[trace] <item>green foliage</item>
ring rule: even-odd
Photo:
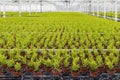
[[[34,62],[34,71],[39,71],[40,63],[38,62]]]
[[[51,59],[47,59],[47,61],[46,59],[44,63],[46,67],[52,67],[53,64]]]
[[[21,70],[21,64],[17,62],[14,67],[15,67],[15,69],[17,72]]]
[[[88,59],[83,59],[82,63],[82,67],[86,68],[87,67],[89,62],[88,63]]]
[[[6,64],[10,67],[12,67],[12,63],[14,66],[14,61],[17,62],[22,62],[22,64],[26,64],[30,67],[34,67],[36,71],[38,70],[38,66],[43,64],[47,66],[48,67],[52,67],[56,70],[58,70],[62,64],[64,68],[65,67],[70,67],[70,68],[75,71],[79,69],[78,64],[82,63],[82,67],[85,67],[90,66],[91,69],[95,71],[97,68],[106,65],[108,66],[111,71],[115,66],[119,66],[120,56],[120,52],[116,49],[120,49],[120,23],[109,20],[103,19],[80,13],[74,12],[70,12],[62,13],[64,12],[46,13],[38,13],[37,16],[39,17],[35,17],[36,15],[32,13],[33,17],[29,17],[27,14],[23,12],[23,17],[17,17],[17,16],[6,18],[0,18],[0,62],[1,66]],[[106,12],[108,16],[114,16],[114,13],[110,12]],[[21,56],[21,50],[25,50],[25,56]],[[43,49],[37,55],[37,49]],[[7,14],[12,14],[16,15],[17,13],[8,12]],[[103,15],[103,12],[100,12],[101,15]],[[46,50],[46,49],[50,49],[51,50]],[[106,49],[106,51],[103,50]],[[88,50],[91,49],[93,50]]]
[[[110,61],[106,62],[107,65],[109,70],[113,70],[114,68],[114,66],[112,62]]]
[[[72,71],[78,71],[80,66],[78,65],[80,64],[78,64],[74,62],[73,61],[72,67]]]
[[[70,64],[69,59],[70,58],[65,58],[63,63],[64,65],[64,67],[68,68]]]
[[[75,57],[73,60],[72,65],[72,71],[78,71],[80,67],[79,62],[79,57]]]
[[[96,60],[98,64],[98,67],[100,67],[104,66],[103,60],[101,56],[100,55],[96,57]]]
[[[6,65],[7,63],[7,57],[3,55],[0,54],[0,61],[1,65]]]
[[[14,63],[14,59],[10,59],[12,60],[7,60],[7,65],[9,68],[14,67],[15,61]]]
[[[93,60],[92,59],[89,63],[91,70],[96,71],[98,67],[97,62]]]
[[[27,61],[29,62],[27,63],[29,68],[33,68],[34,66],[34,61],[30,60],[31,61]]]

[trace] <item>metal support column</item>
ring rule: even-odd
[[[106,0],[104,0],[104,18],[106,18]]]
[[[29,0],[29,15],[31,15],[31,0]]]
[[[115,21],[119,20],[118,19],[118,3],[117,5],[118,1],[119,0],[115,0]]]
[[[97,17],[99,17],[99,0],[97,0]]]
[[[19,7],[19,15],[21,18],[22,14],[21,5],[21,0],[18,1]]]

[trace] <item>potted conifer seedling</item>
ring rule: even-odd
[[[98,70],[97,72],[98,67],[97,62],[93,60],[91,60],[89,64],[90,66],[90,76],[95,77],[99,76],[98,75]]]
[[[88,59],[87,58],[82,60],[82,65],[80,65],[81,67],[80,66],[80,71],[81,73],[85,73],[88,72]]]
[[[67,56],[64,60],[62,68],[62,72],[64,73],[68,73],[70,69],[69,67],[70,65],[69,58]]]
[[[107,72],[108,74],[113,75],[115,74],[115,71],[113,63],[111,61],[107,61],[109,62],[106,62],[107,68],[108,66]]]
[[[115,71],[116,73],[120,73],[120,64],[119,57],[113,57],[113,60],[112,61],[115,67]]]
[[[14,67],[15,69],[15,71],[13,73],[14,76],[21,76],[22,74],[21,68],[21,64],[17,62]]]
[[[1,55],[0,53],[0,64],[1,62],[2,69],[6,70],[8,68],[7,65],[7,57],[5,55]]]
[[[27,67],[27,60],[26,56],[20,58],[23,60],[21,60],[22,64],[22,68],[26,69]]]
[[[37,76],[42,75],[42,73],[39,68],[40,64],[39,62],[34,62],[34,75],[39,75]]]
[[[51,59],[47,58],[49,59],[45,60],[44,64],[45,66],[44,65],[44,70],[47,72],[52,72],[52,64],[53,64]]]
[[[98,71],[99,73],[103,73],[105,70],[103,69],[105,69],[103,61],[101,56],[99,54],[96,58],[96,60],[98,64]]]
[[[78,63],[77,62],[73,62],[72,67],[71,75],[74,77],[79,76],[79,69],[80,67]]]
[[[56,60],[53,64],[53,68],[52,72],[54,76],[57,76],[61,74],[60,65],[60,61],[56,59]]]
[[[34,62],[31,60],[30,60],[27,65],[27,72],[33,72],[34,70]]]
[[[14,65],[15,63],[13,59],[9,60],[7,60],[8,71],[11,72],[15,71],[14,70]]]

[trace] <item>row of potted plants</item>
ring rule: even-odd
[[[73,49],[74,47],[77,48],[83,47],[86,48],[94,48],[92,47],[99,48],[106,48],[110,45],[114,47],[119,48],[119,42],[120,26],[119,28],[120,23],[115,22],[108,20],[98,18],[80,13],[51,13],[53,14],[48,13],[44,13],[42,14],[37,14],[41,16],[42,17],[38,18],[34,17],[32,20],[28,17],[18,17],[14,18],[14,17],[3,19],[4,18],[0,18],[0,41],[0,48],[23,48],[21,49],[30,48],[56,48],[61,49],[68,48]],[[52,17],[55,16],[57,17]],[[109,30],[108,28],[109,26]]]
[[[32,49],[34,50],[21,51],[17,49],[13,50],[8,50],[10,51],[2,50],[0,52],[0,62],[2,69],[7,70],[16,75],[20,75],[22,74],[22,70],[23,68],[26,69],[26,72],[31,72],[35,74],[36,75],[40,75],[42,74],[41,70],[43,70],[47,72],[53,72],[54,75],[60,75],[62,72],[67,73],[67,72],[71,73],[72,76],[79,76],[80,74],[81,73],[90,72],[90,75],[94,77],[95,77],[100,73],[107,71],[109,73],[107,74],[113,75],[116,73],[120,73],[120,55],[118,50],[112,50],[106,51],[108,52],[93,50],[95,51],[85,51],[81,49],[76,51],[76,49],[71,50],[73,51],[61,50],[55,51],[54,49],[50,51],[44,50],[40,52],[36,50]]]
[[[106,12],[106,16],[109,17],[115,18],[115,12],[113,11],[114,12],[110,11],[108,12]],[[100,17],[101,16],[104,16],[104,12],[99,12]],[[120,12],[118,12],[118,18],[120,18]],[[98,12],[93,13],[96,15],[97,13]],[[92,14],[92,13],[91,12],[91,14]]]
[[[99,32],[90,33],[86,34],[88,33],[81,33],[83,34],[77,33],[68,33],[70,32],[66,33],[67,32],[63,33],[62,34],[62,30],[60,33],[56,33],[52,32],[48,33],[43,36],[43,33],[38,34],[37,32],[35,33],[23,33],[15,34],[17,33],[8,34],[10,33],[5,34],[1,34],[0,39],[0,48],[8,49],[9,48],[19,48],[23,49],[32,48],[45,49],[43,48],[50,49],[54,48],[58,49],[62,49],[66,48],[69,49],[78,48],[82,47],[88,49],[86,48],[93,49],[91,48],[101,49],[105,49],[112,48],[114,47],[119,49],[120,48],[120,44],[119,39],[120,41],[119,34],[115,34],[114,32],[109,34],[107,33],[103,34],[97,33]],[[26,39],[23,38],[25,37]]]

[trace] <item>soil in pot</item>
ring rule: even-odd
[[[86,67],[82,67],[81,69],[80,67],[80,72],[83,73],[84,73],[88,72],[88,68]]]
[[[22,64],[22,68],[27,68],[27,64]]]
[[[9,73],[10,72],[14,72],[15,70],[14,66],[13,68],[8,68]]]
[[[1,69],[0,71],[0,75],[4,74],[3,73]]]
[[[99,73],[103,73],[105,71],[105,67],[98,67],[98,69],[97,69]]]
[[[43,75],[42,74],[42,72],[40,71],[34,71],[33,74],[37,76]]]
[[[8,66],[7,68],[7,65],[2,65],[2,68],[5,70],[7,70]]]
[[[44,64],[42,64],[39,66],[40,67],[38,68],[43,70],[44,68]]]
[[[61,70],[56,71],[58,70],[52,70],[53,75],[55,76],[59,76],[61,74]]]
[[[80,75],[79,71],[72,71],[71,74],[71,76],[76,77]]]
[[[27,72],[33,72],[34,70],[34,68],[27,68]]]
[[[114,75],[115,74],[115,70],[107,70],[107,73],[110,75]]]
[[[62,70],[63,73],[69,73],[70,68],[69,67],[65,68],[67,67],[63,67]]]
[[[46,72],[52,72],[52,67],[48,67],[44,66],[45,73]]]
[[[120,73],[120,68],[115,68],[115,72],[117,73]]]
[[[22,72],[20,71],[18,72],[13,72],[13,75],[16,76],[21,76],[22,74]]]
[[[97,77],[98,75],[98,71],[97,70],[95,71],[90,71],[90,76],[93,77]]]

